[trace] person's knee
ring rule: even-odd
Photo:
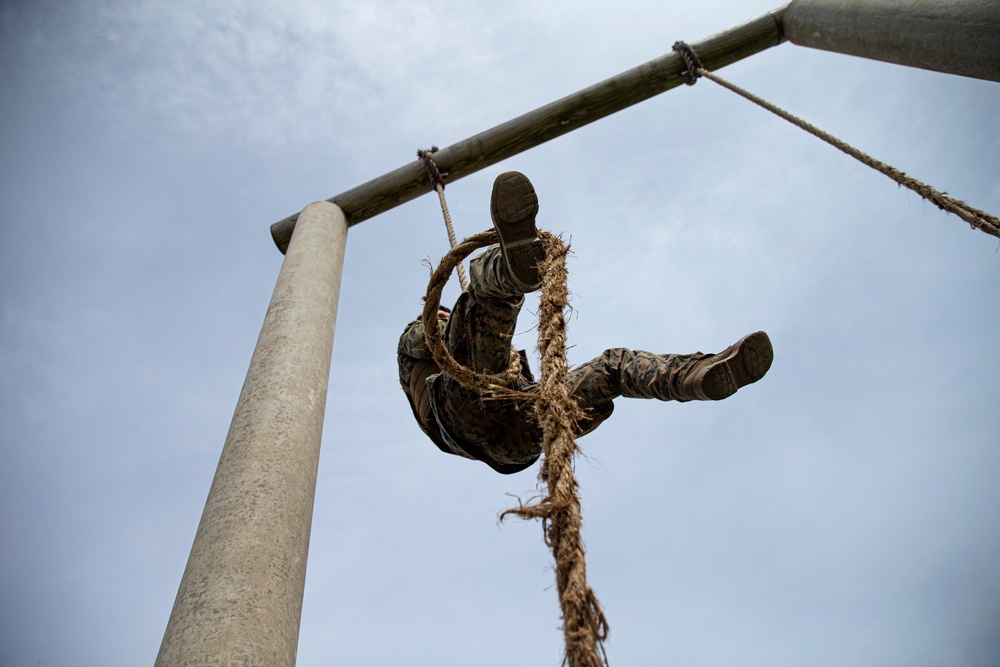
[[[632,352],[625,348],[609,348],[604,351],[596,360],[612,368],[618,369],[632,356]]]

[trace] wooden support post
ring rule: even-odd
[[[319,453],[347,229],[346,220],[336,205],[321,201],[303,209],[281,269],[236,409],[155,665],[159,667],[238,665],[249,667],[291,667],[295,664]]]
[[[941,72],[1000,82],[1000,0],[793,0],[784,14],[784,27],[787,38],[794,44]]]
[[[449,183],[687,82],[683,74],[684,64],[678,53],[673,52],[438,151],[433,158]],[[351,226],[433,190],[423,164],[418,160],[329,199],[343,210]],[[783,42],[782,17],[785,7],[781,7],[744,24],[692,44],[704,67],[715,70]],[[291,216],[271,225],[271,232],[277,247],[285,253],[297,216]]]

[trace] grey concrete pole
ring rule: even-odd
[[[291,667],[295,663],[318,461],[347,228],[346,218],[338,207],[325,201],[305,207],[291,239],[248,371],[156,662],[157,667],[220,665]]]
[[[947,73],[1000,82],[1000,0],[793,0],[785,11],[783,22],[785,36],[794,44]]]

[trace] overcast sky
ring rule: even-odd
[[[5,0],[0,6],[0,649],[0,665],[121,666],[153,663],[280,264],[270,223],[409,162],[419,147],[445,146],[668,52],[674,40],[697,41],[778,6],[767,0],[592,2],[309,1],[259,2]],[[587,457],[578,461],[590,579],[612,626],[607,649],[613,665],[878,665],[995,667],[1000,661],[1000,499],[998,243],[853,160],[708,81],[679,88],[448,186],[449,203],[460,237],[489,228],[488,199],[494,176],[511,168],[530,175],[540,196],[540,224],[572,241],[570,363],[580,363],[615,345],[659,352],[716,352],[750,331],[767,330],[776,349],[767,378],[721,403],[618,402],[614,417],[580,442]],[[398,385],[394,348],[402,327],[418,313],[429,269],[448,249],[436,199],[426,196],[350,229],[344,268],[299,647],[298,665],[559,665],[563,645],[551,561],[537,522],[497,522],[497,513],[534,491],[538,465],[512,477],[440,452],[419,432]],[[979,208],[1000,213],[1000,85],[783,45],[731,66],[721,73],[893,165]],[[534,300],[528,300],[516,343],[534,351]]]

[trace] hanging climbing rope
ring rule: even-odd
[[[438,195],[444,218],[450,244],[453,249],[456,245],[456,237],[444,192],[444,179],[433,157],[433,153],[439,149],[435,146],[428,150],[421,149],[417,151],[418,157],[423,161],[430,180]],[[468,281],[463,266],[460,262],[457,266],[460,284],[464,292],[468,289]]]
[[[479,374],[456,362],[445,346],[437,317],[442,291],[453,269],[475,249],[499,242],[497,232],[490,230],[467,238],[446,254],[432,274],[427,290],[422,316],[427,343],[439,367],[467,387],[480,391],[484,400],[532,400],[543,432],[542,446],[544,458],[538,478],[546,488],[544,497],[536,503],[504,511],[501,518],[511,514],[524,519],[541,518],[546,542],[552,550],[556,565],[557,588],[562,613],[566,661],[570,667],[601,667],[606,664],[603,644],[608,632],[608,625],[595,594],[587,583],[585,553],[581,534],[581,509],[573,467],[577,447],[574,436],[576,422],[584,415],[570,395],[566,380],[568,369],[565,350],[566,328],[564,313],[568,303],[567,272],[564,264],[569,248],[549,232],[539,232],[547,258],[538,266],[543,278],[539,308],[540,319],[538,348],[541,354],[541,378],[537,395],[513,388],[520,373],[520,356],[512,349],[512,363],[505,373],[496,375]]]
[[[705,77],[786,120],[887,176],[897,183],[910,189],[943,210],[954,214],[969,223],[972,227],[994,236],[1000,238],[1000,219],[949,196],[868,155],[797,117],[705,69],[691,47],[683,41],[678,41],[673,46],[673,50],[677,52],[684,61],[689,85],[694,85],[699,77]]]

